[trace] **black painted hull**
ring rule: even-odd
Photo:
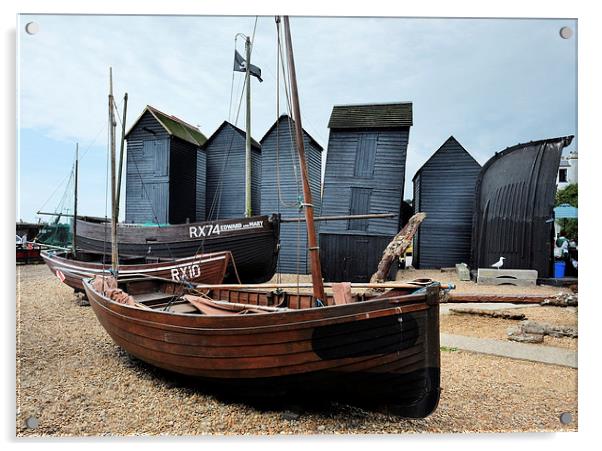
[[[278,256],[279,224],[277,219],[263,216],[237,220],[229,220],[154,227],[139,226],[120,224],[118,230],[119,255],[127,257],[184,258],[200,253],[210,253],[224,251],[231,251],[239,275],[243,283],[261,283],[270,280],[275,274]],[[89,252],[104,254],[111,254],[110,233],[110,224],[88,222],[79,220],[77,230],[77,245],[79,249]],[[208,233],[202,236],[201,230],[217,226],[225,228],[232,225],[258,223],[262,225],[254,228],[225,230],[218,234]],[[229,271],[228,280],[234,281],[235,276],[234,271]]]

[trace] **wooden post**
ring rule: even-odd
[[[292,104],[296,135],[296,142],[303,186],[304,202],[303,206],[306,220],[311,266],[311,270],[313,289],[313,295],[316,300],[325,301],[324,287],[322,277],[320,259],[315,228],[312,196],[308,180],[307,168],[304,148],[303,133],[299,101],[293,50],[288,16],[284,16],[285,33],[290,77]]]
[[[111,207],[112,211],[111,224],[112,262],[112,271],[116,276],[118,269],[118,254],[117,231],[116,204],[115,198],[116,192],[116,163],[115,132],[116,124],[114,118],[114,102],[113,93],[112,68],[110,68],[109,105],[109,120],[110,142],[111,177]]]
[[[77,245],[76,241],[77,231],[77,217],[78,195],[78,143],[76,143],[75,159],[74,178],[74,212],[73,216],[72,239],[72,251],[75,258],[77,255]]]
[[[420,212],[410,218],[407,224],[402,229],[393,239],[386,248],[380,261],[377,270],[372,276],[370,280],[371,283],[380,283],[385,281],[394,260],[402,256],[412,243],[412,239],[421,223],[423,222],[426,217],[426,213]]]
[[[251,87],[250,72],[251,44],[250,39],[247,35],[245,42],[246,54],[246,73],[245,77],[246,89],[246,130],[245,153],[245,217],[249,217],[252,215],[251,182],[252,173],[251,130]]]
[[[116,216],[118,221],[120,206],[120,195],[122,180],[122,172],[124,155],[125,145],[126,118],[127,113],[128,93],[127,95],[127,91],[124,96],[124,106],[122,122],[122,131],[120,147],[119,164],[118,174],[117,179],[116,196]]]

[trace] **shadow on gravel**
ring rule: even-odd
[[[124,365],[137,373],[141,378],[154,380],[159,387],[166,389],[176,389],[213,398],[220,403],[233,405],[242,404],[263,413],[279,413],[283,420],[295,420],[304,415],[314,415],[331,418],[343,415],[348,419],[352,417],[360,419],[372,414],[358,407],[348,405],[320,397],[310,397],[305,393],[297,395],[293,393],[276,390],[272,387],[266,386],[259,390],[255,385],[252,393],[243,386],[239,385],[225,385],[175,373],[155,367],[129,354],[120,348],[116,348],[118,357]]]

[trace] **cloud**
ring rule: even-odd
[[[449,136],[453,135],[483,164],[494,152],[522,141],[576,133],[576,40],[562,40],[557,33],[562,25],[577,26],[572,20],[337,18],[299,17],[291,20],[304,126],[326,149],[328,137],[327,123],[333,104],[403,101],[414,102],[414,125],[410,133],[406,177],[406,197],[410,191],[412,175]],[[128,123],[132,123],[147,103],[199,126],[207,136],[228,116],[232,76],[232,62],[235,33],[252,34],[255,17],[127,16],[20,16],[19,49],[20,128],[35,130],[57,141],[89,143],[105,127],[107,114],[108,66],[113,66],[116,99],[120,101],[125,91],[129,92]],[[265,83],[253,82],[253,135],[258,140],[276,119],[276,35],[273,17],[258,18],[252,62],[263,69]],[[32,19],[40,23],[40,32],[32,37],[23,32],[23,25]],[[239,85],[241,74],[235,74],[234,89]],[[236,108],[239,93],[235,90],[233,103]]]

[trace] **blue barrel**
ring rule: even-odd
[[[566,265],[564,261],[558,261],[554,263],[554,277],[557,278],[563,278],[565,274],[565,265]]]

